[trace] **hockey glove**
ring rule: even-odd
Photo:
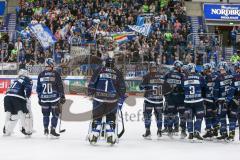
[[[62,96],[60,99],[60,103],[63,104],[67,101],[66,100],[65,96]]]
[[[118,108],[121,110],[124,102],[127,97],[127,95],[122,96],[120,99],[119,97],[118,104]]]

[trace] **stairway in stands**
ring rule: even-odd
[[[231,57],[232,56],[234,51],[233,47],[225,47],[224,51],[225,55],[225,61],[229,62]]]
[[[10,41],[13,41],[15,37],[16,23],[16,17],[17,19],[16,14],[12,13],[11,13],[6,16],[8,17],[7,20],[6,25],[8,32],[9,38],[10,36]]]
[[[201,25],[200,21],[200,17],[195,16],[191,16],[190,19],[192,27],[192,33],[198,33],[199,26]],[[195,45],[199,44],[200,41],[199,36],[194,35],[194,44],[197,44]]]

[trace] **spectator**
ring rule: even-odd
[[[45,55],[41,53],[43,49],[35,41],[31,36],[29,41],[22,41],[22,46],[26,46],[26,52],[25,56],[27,63],[35,64],[33,63],[42,64],[44,57],[54,57],[59,65],[69,61],[69,49],[64,45],[68,40],[71,45],[84,47],[89,45],[92,54],[96,53],[99,57],[110,51],[113,53],[117,52],[125,54],[125,58],[131,62],[139,62],[143,60],[148,60],[162,61],[163,64],[171,64],[176,58],[181,60],[186,57],[185,52],[186,52],[187,38],[188,31],[190,27],[186,20],[186,14],[182,3],[177,1],[154,1],[149,1],[145,0],[141,1],[137,0],[129,1],[108,1],[104,0],[98,1],[93,1],[73,0],[65,3],[58,1],[59,3],[44,1],[44,3],[36,2],[25,3],[27,7],[21,7],[18,13],[19,16],[18,21],[22,19],[24,20],[24,26],[30,22],[33,24],[38,23],[42,23],[48,26],[56,37],[58,41],[54,52],[45,51]],[[127,25],[136,25],[137,16],[144,12],[145,23],[152,23],[153,30],[149,36],[145,37],[137,34],[123,46],[117,46],[116,42],[105,40],[108,39],[111,32],[115,32],[130,31]],[[65,26],[67,31],[64,35],[62,31]],[[61,48],[58,48],[57,44],[59,44]]]
[[[17,51],[17,52],[21,50],[22,48],[23,50],[23,44],[21,38],[22,37],[18,37],[16,44],[15,42],[15,47],[14,47]]]

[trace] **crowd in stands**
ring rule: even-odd
[[[17,23],[19,32],[18,37],[15,43],[9,45],[10,50],[3,56],[5,62],[19,62],[20,66],[39,64],[43,64],[46,57],[54,57],[57,64],[61,66],[66,65],[68,60],[71,55],[71,46],[77,45],[84,46],[92,46],[91,54],[100,58],[105,55],[108,51],[113,51],[123,56],[125,63],[137,63],[142,62],[155,61],[159,64],[171,64],[176,60],[181,60],[186,63],[191,62],[199,62],[202,56],[194,56],[194,47],[192,43],[187,41],[187,36],[191,31],[191,25],[186,15],[186,9],[182,0],[90,0],[54,0],[50,1],[46,0],[20,0],[19,7],[16,9],[17,13]],[[145,21],[152,24],[151,32],[147,37],[137,33],[133,40],[127,42],[119,45],[110,40],[105,40],[109,32],[115,32],[130,31],[127,25],[136,25],[138,15],[145,17]],[[47,50],[43,49],[40,44],[31,34],[27,25],[41,23],[48,26],[57,39],[57,43]],[[212,36],[213,40],[207,39],[202,39],[199,48],[199,52],[206,51],[206,44],[208,44],[213,56],[217,50],[218,42]],[[201,27],[199,33],[206,32]],[[62,33],[63,28],[66,31]]]

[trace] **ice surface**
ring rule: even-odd
[[[126,121],[125,124],[126,131],[123,137],[120,141],[120,143],[112,147],[108,146],[102,141],[96,146],[89,145],[86,138],[89,122],[62,122],[62,128],[66,128],[66,132],[62,134],[60,139],[56,140],[48,139],[43,135],[42,116],[40,107],[38,104],[37,96],[33,95],[31,99],[32,101],[32,108],[34,116],[34,127],[36,131],[30,139],[26,139],[19,131],[19,127],[16,127],[15,134],[10,137],[6,137],[0,136],[0,160],[42,160],[46,159],[59,160],[115,160],[123,160],[127,159],[142,160],[205,160],[212,159],[223,160],[228,159],[235,160],[239,159],[240,145],[238,141],[231,143],[203,142],[205,143],[192,143],[181,140],[177,137],[170,139],[166,136],[159,140],[155,137],[156,131],[155,122],[152,123],[152,128],[153,140],[145,140],[141,137],[144,132],[144,126],[142,120],[142,107],[143,99],[138,97],[135,107],[124,106],[124,116]],[[71,112],[76,113],[80,113],[89,110],[91,107],[91,103],[88,98],[81,96],[67,96],[67,99],[72,99],[74,102],[71,109]],[[3,127],[5,116],[3,109],[3,100],[4,96],[0,95],[1,110],[0,113],[0,127]],[[138,112],[140,113],[138,118]]]

